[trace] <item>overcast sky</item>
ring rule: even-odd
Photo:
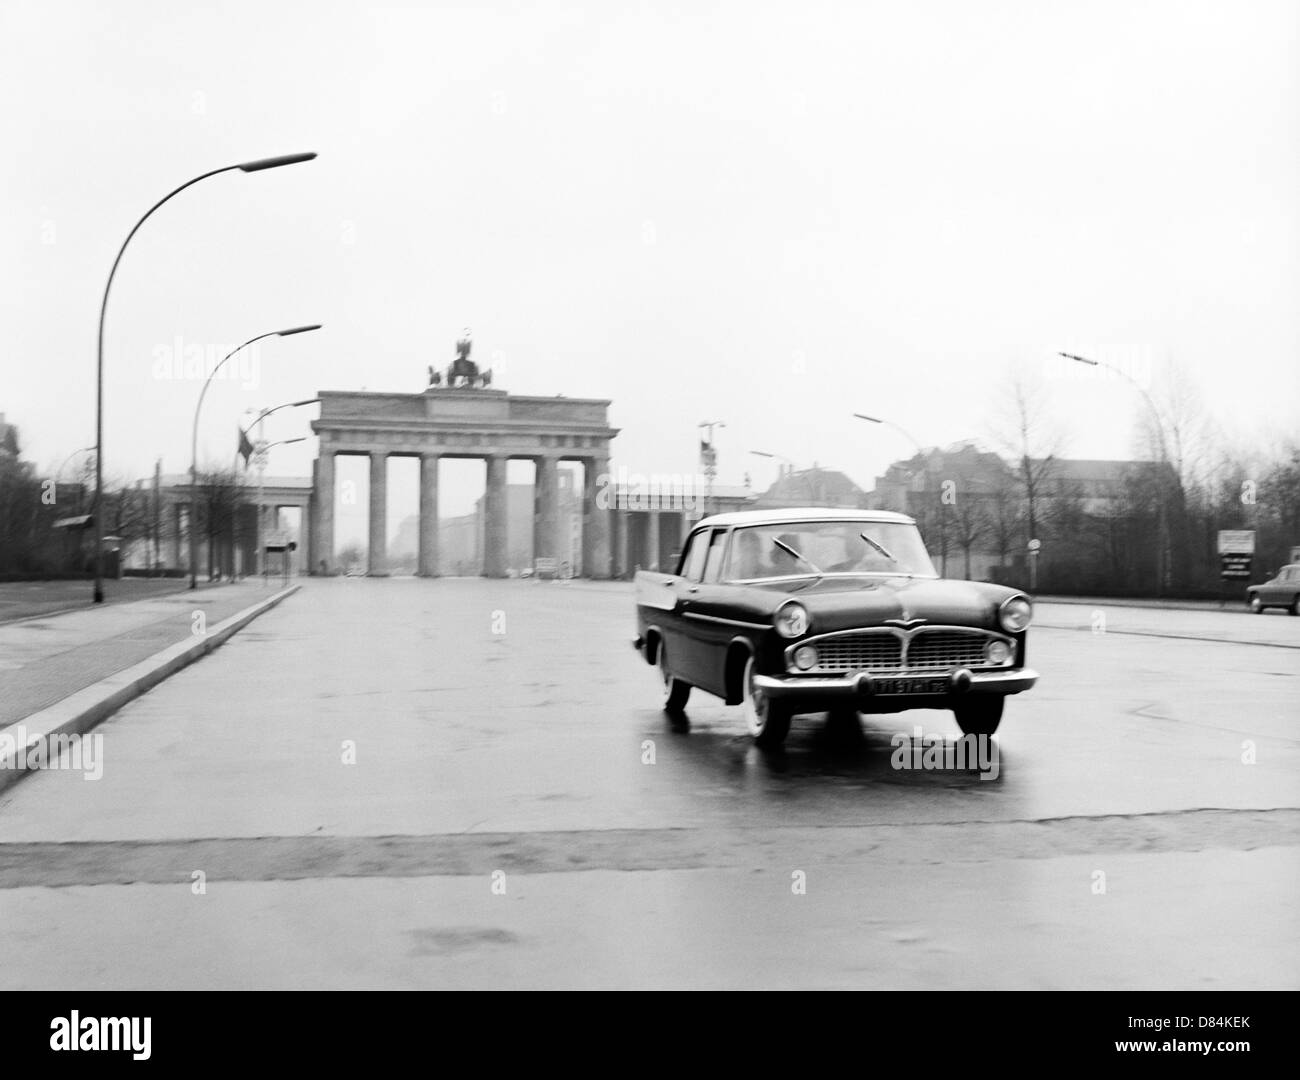
[[[1065,378],[1050,359],[1057,348],[1178,366],[1199,389],[1217,422],[1232,435],[1279,439],[1300,429],[1300,6],[1292,2],[1049,3],[384,5],[349,3],[2,2],[0,6],[0,411],[20,427],[26,457],[46,470],[94,439],[95,339],[102,286],[121,239],[149,205],[190,176],[241,160],[307,149],[321,154],[310,165],[209,179],[170,202],[138,233],[118,273],[107,319],[106,464],[115,478],[186,469],[197,382],[159,377],[159,359],[193,344],[214,350],[279,327],[321,321],[321,333],[267,341],[239,380],[216,382],[204,407],[203,454],[226,460],[241,412],[336,388],[420,392],[428,365],[446,366],[461,328],[473,327],[476,354],[509,392],[611,398],[617,463],[642,471],[693,472],[698,421],[719,419],[720,482],[771,482],[775,464],[748,455],[753,448],[846,470],[861,485],[913,447],[899,433],[852,420],[854,410],[888,417],[926,444],[984,437],[1010,359],[1044,375],[1074,457],[1129,457],[1140,399],[1127,384]],[[306,474],[315,440],[274,451],[272,473]],[[271,439],[307,433],[302,413],[283,412],[267,423]],[[445,511],[460,512],[472,492],[454,490]]]

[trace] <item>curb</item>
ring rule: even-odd
[[[84,734],[136,698],[218,647],[253,620],[301,588],[301,584],[295,584],[236,613],[211,628],[200,638],[176,643],[136,664],[107,677],[10,726],[5,732],[21,728],[26,732],[23,744],[0,752],[0,792],[21,779],[30,769],[25,767],[28,748],[38,744],[44,749],[52,738]],[[18,760],[21,749],[23,759],[21,768]]]
[[[1026,593],[1034,603],[1101,607],[1121,607],[1137,610],[1171,610],[1213,613],[1251,614],[1244,601],[1230,601],[1223,607],[1218,606],[1216,601],[1165,601],[1128,598],[1104,598],[1037,596]]]

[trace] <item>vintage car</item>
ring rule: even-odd
[[[639,571],[635,577],[638,633],[634,643],[662,680],[664,709],[681,714],[693,686],[740,707],[756,743],[773,748],[785,741],[793,715],[810,712],[891,713],[917,708],[951,710],[965,734],[992,734],[999,725],[1006,696],[1030,689],[1039,676],[1026,666],[1026,632],[1032,616],[1030,599],[1010,587],[938,578],[913,518],[893,512],[813,508],[726,513],[702,520],[692,529],[673,573]]]
[[[1269,607],[1285,608],[1291,615],[1300,615],[1300,564],[1290,564],[1282,567],[1276,576],[1261,584],[1249,586],[1247,590],[1247,602],[1252,612],[1259,613]]]

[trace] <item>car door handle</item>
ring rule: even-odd
[[[688,592],[693,594],[698,592],[699,590],[698,586],[690,586],[687,590]]]

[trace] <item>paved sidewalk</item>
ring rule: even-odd
[[[206,629],[280,590],[280,578],[266,586],[259,581],[208,586],[138,601],[115,604],[0,625],[0,728],[7,727],[98,681],[123,670],[193,635],[196,614],[201,611]]]

